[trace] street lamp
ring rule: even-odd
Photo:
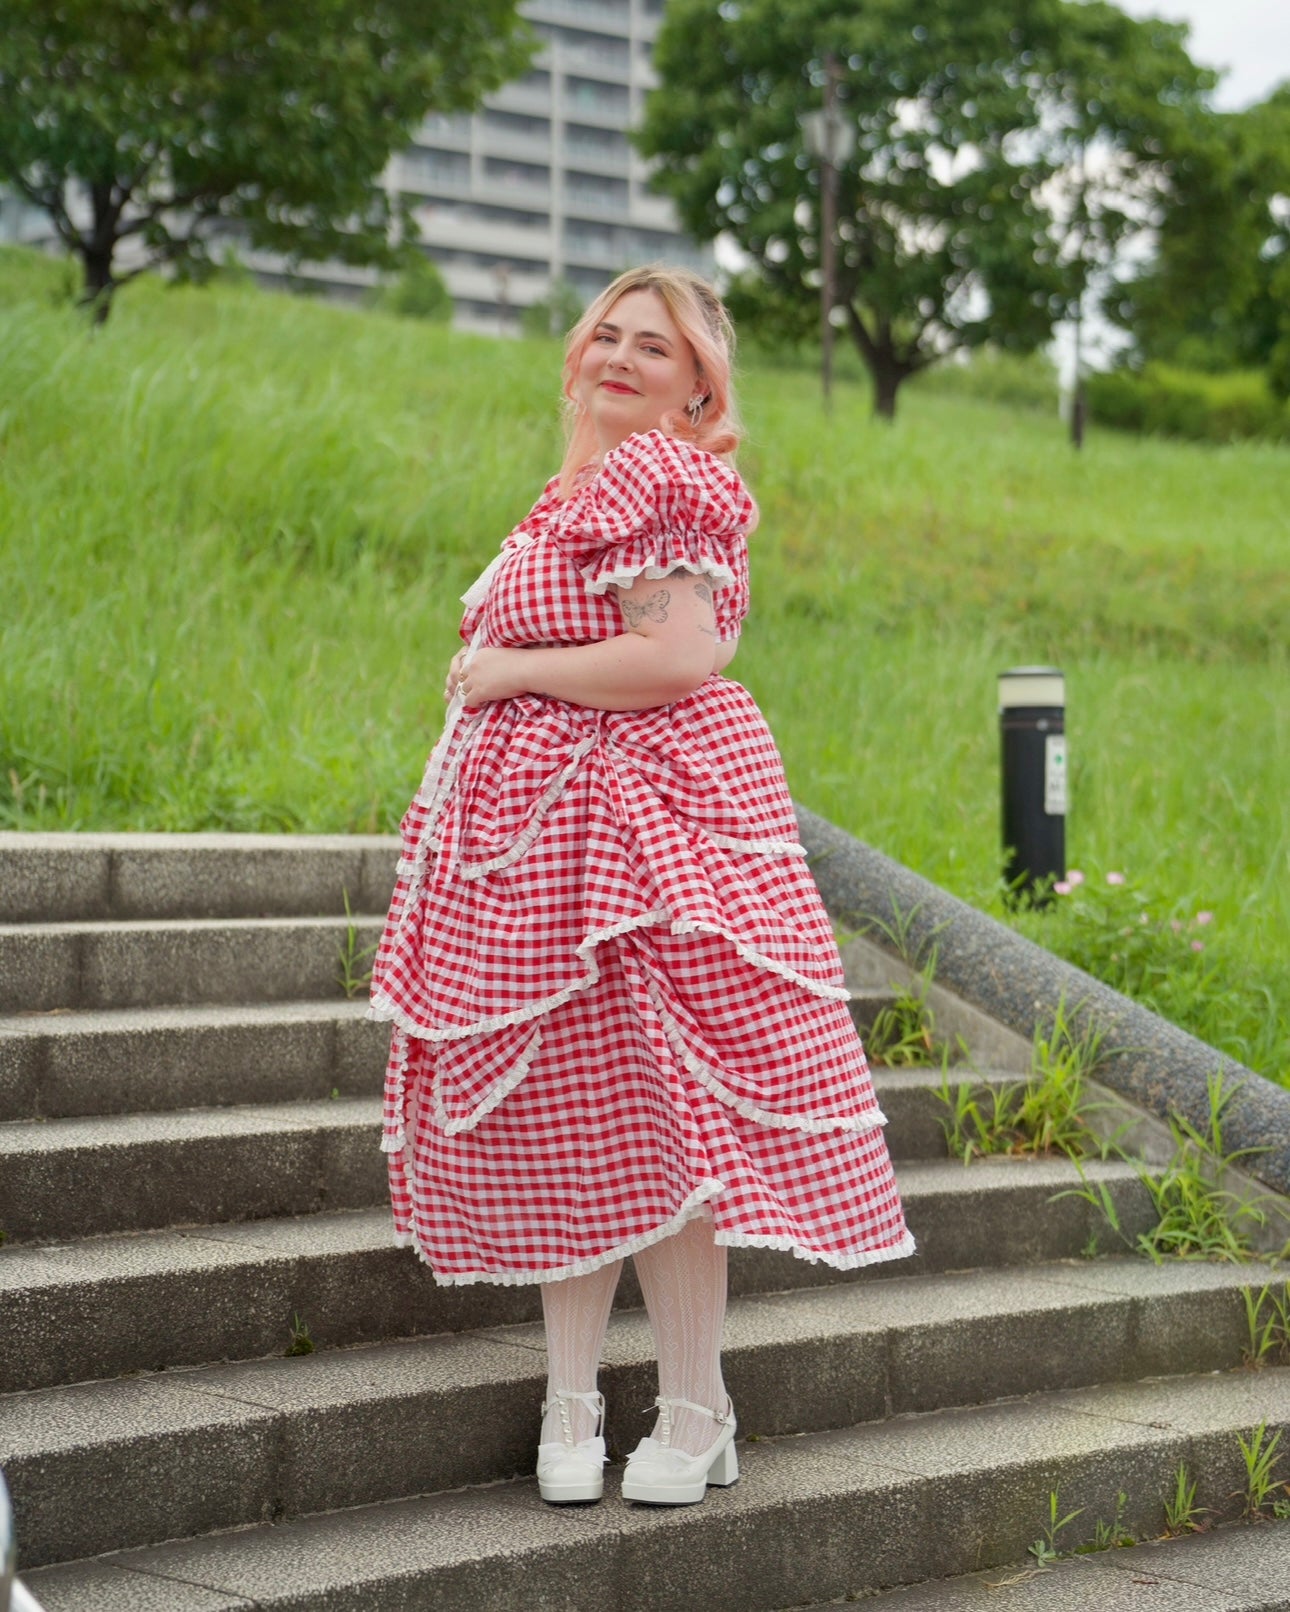
[[[831,407],[833,341],[832,310],[836,301],[836,244],[837,170],[846,163],[854,150],[856,135],[855,127],[836,107],[836,88],[839,71],[836,59],[830,52],[825,59],[826,71],[823,109],[802,115],[801,122],[807,148],[821,163],[821,373],[823,398],[826,411]]]

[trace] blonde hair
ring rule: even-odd
[[[743,434],[731,386],[735,337],[732,323],[719,297],[707,281],[688,269],[657,263],[625,271],[592,302],[569,332],[566,342],[563,383],[567,446],[560,474],[560,492],[567,497],[579,469],[595,456],[596,440],[593,425],[576,394],[578,367],[589,342],[618,299],[631,291],[648,290],[657,293],[694,353],[701,381],[707,394],[696,426],[684,410],[669,411],[658,423],[663,432],[730,460]]]

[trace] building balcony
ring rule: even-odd
[[[531,228],[500,224],[487,220],[463,218],[446,208],[441,215],[429,210],[417,216],[421,242],[432,248],[439,246],[449,250],[489,253],[521,263],[527,260],[549,261],[553,250],[553,237],[549,227]]]
[[[629,0],[527,0],[522,9],[524,15],[532,21],[575,28],[601,28],[617,37],[626,37],[630,26],[631,14]]]
[[[502,86],[484,99],[486,106],[525,115],[549,116],[551,109],[551,84],[538,85],[517,81]]]

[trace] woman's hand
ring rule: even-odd
[[[455,654],[450,663],[444,689],[444,697],[446,702],[450,702],[458,687],[468,650],[464,647]]]
[[[447,691],[448,698],[459,687],[465,706],[475,707],[492,702],[516,697],[529,691],[525,677],[527,652],[522,649],[507,649],[484,647],[477,650],[467,667],[463,667],[466,651],[459,652],[451,664]]]

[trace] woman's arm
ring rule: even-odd
[[[668,704],[688,696],[731,658],[735,647],[718,643],[710,582],[707,578],[680,571],[660,580],[637,579],[629,588],[615,588],[626,631],[595,644],[548,649],[480,649],[467,670],[463,692],[467,706],[531,693],[607,711],[630,711]]]

